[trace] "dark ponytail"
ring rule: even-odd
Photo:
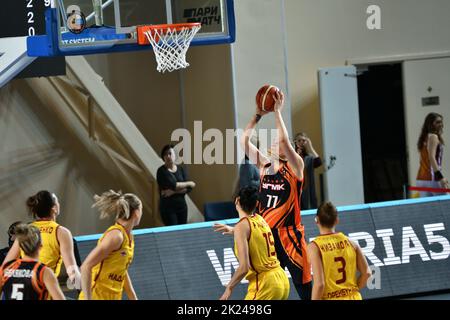
[[[35,218],[47,218],[51,216],[51,212],[52,208],[56,205],[56,199],[54,195],[48,191],[40,191],[35,195],[28,198],[26,204],[28,208],[31,215]]]

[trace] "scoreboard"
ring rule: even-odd
[[[45,34],[45,10],[51,7],[51,0],[0,0],[0,38],[41,35]],[[29,66],[22,71],[16,78],[21,78],[43,76],[65,75],[65,57],[53,57],[51,58],[38,58]]]
[[[2,0],[0,6],[0,37],[32,36],[45,34],[45,9],[50,8],[51,0]]]

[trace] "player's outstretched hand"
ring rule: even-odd
[[[81,275],[77,266],[69,266],[67,269],[68,277],[66,285],[69,290],[81,290]]]
[[[441,186],[441,188],[448,189],[449,189],[449,183],[447,178],[444,178],[439,181]]]
[[[256,105],[256,114],[260,114],[258,115],[263,116],[269,113],[269,112],[262,110],[258,105],[257,103]]]
[[[221,232],[223,236],[224,235],[233,235],[234,233],[234,228],[224,224],[217,223],[213,225],[213,228],[215,232]]]
[[[275,102],[274,107],[274,111],[282,111],[282,110],[284,106],[284,93],[281,91],[276,91],[273,96],[273,98]]]

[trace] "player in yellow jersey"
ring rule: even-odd
[[[73,240],[71,232],[66,228],[58,224],[56,220],[60,213],[60,205],[56,195],[48,191],[40,191],[35,195],[28,198],[26,204],[34,220],[31,224],[37,227],[40,231],[42,242],[42,248],[39,255],[39,262],[43,263],[53,271],[57,277],[59,276],[62,262],[64,262],[69,279],[73,286],[79,289],[81,288],[80,272],[76,263],[74,252]],[[24,257],[24,252],[20,248],[18,241],[15,241],[9,252],[5,259],[5,263],[16,259],[20,256]]]
[[[255,146],[250,140],[257,124],[267,112],[257,107],[255,116],[248,123],[240,140],[243,149],[251,162],[257,166],[260,172],[259,203],[257,213],[263,217],[272,230],[276,253],[282,267],[289,270],[293,284],[301,300],[310,300],[312,287],[311,267],[307,252],[306,233],[302,222],[300,200],[304,178],[304,163],[302,159],[290,143],[288,132],[282,116],[282,111],[284,107],[284,94],[280,91],[273,94],[275,123],[277,130],[277,134],[266,154],[263,148]],[[233,234],[233,228],[223,224],[216,224],[216,230],[229,234]]]
[[[138,197],[131,193],[124,194],[111,190],[99,196],[94,197],[95,201],[94,205],[101,213],[100,218],[105,218],[113,216],[115,219],[115,224],[108,229],[99,240],[97,246],[93,249],[81,266],[82,290],[79,300],[121,300],[124,289],[129,300],[138,300],[128,273],[128,268],[133,259],[134,253],[134,239],[131,233],[133,228],[139,224],[142,214],[142,203]]]
[[[308,253],[311,260],[313,273],[313,283],[312,300],[362,300],[359,290],[365,287],[368,279],[371,275],[371,271],[365,258],[359,246],[342,233],[336,233],[335,227],[339,222],[337,210],[335,206],[330,202],[326,202],[317,209],[316,223],[321,234],[308,245]],[[357,278],[357,270],[361,274]]]
[[[249,282],[248,290],[245,299],[248,300],[286,300],[289,295],[289,281],[277,258],[273,236],[270,228],[266,221],[259,215],[254,213],[258,200],[258,190],[253,187],[246,187],[241,189],[235,201],[236,208],[239,213],[240,220],[234,228],[235,253],[239,261],[239,266],[227,286],[225,291],[220,299],[225,300],[229,299],[235,286],[245,277]]]

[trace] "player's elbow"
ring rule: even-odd
[[[82,264],[80,268],[81,274],[88,274],[92,272],[92,270],[93,266],[87,262],[86,262]]]
[[[365,279],[364,283],[366,284],[369,279],[372,275],[372,272],[370,268],[367,268],[365,272],[363,273],[364,281]]]
[[[372,275],[372,270],[368,267],[366,270],[365,275],[367,278],[368,280]]]
[[[245,263],[239,266],[240,272],[240,273],[245,275],[249,272],[250,268],[249,264]]]
[[[281,135],[279,138],[279,142],[280,146],[286,147],[287,146],[290,144],[289,138],[284,135]]]
[[[366,287],[368,281],[372,275],[370,268],[366,268],[368,269],[364,271],[366,272],[361,272],[359,277],[359,281],[358,281],[360,289]]]

